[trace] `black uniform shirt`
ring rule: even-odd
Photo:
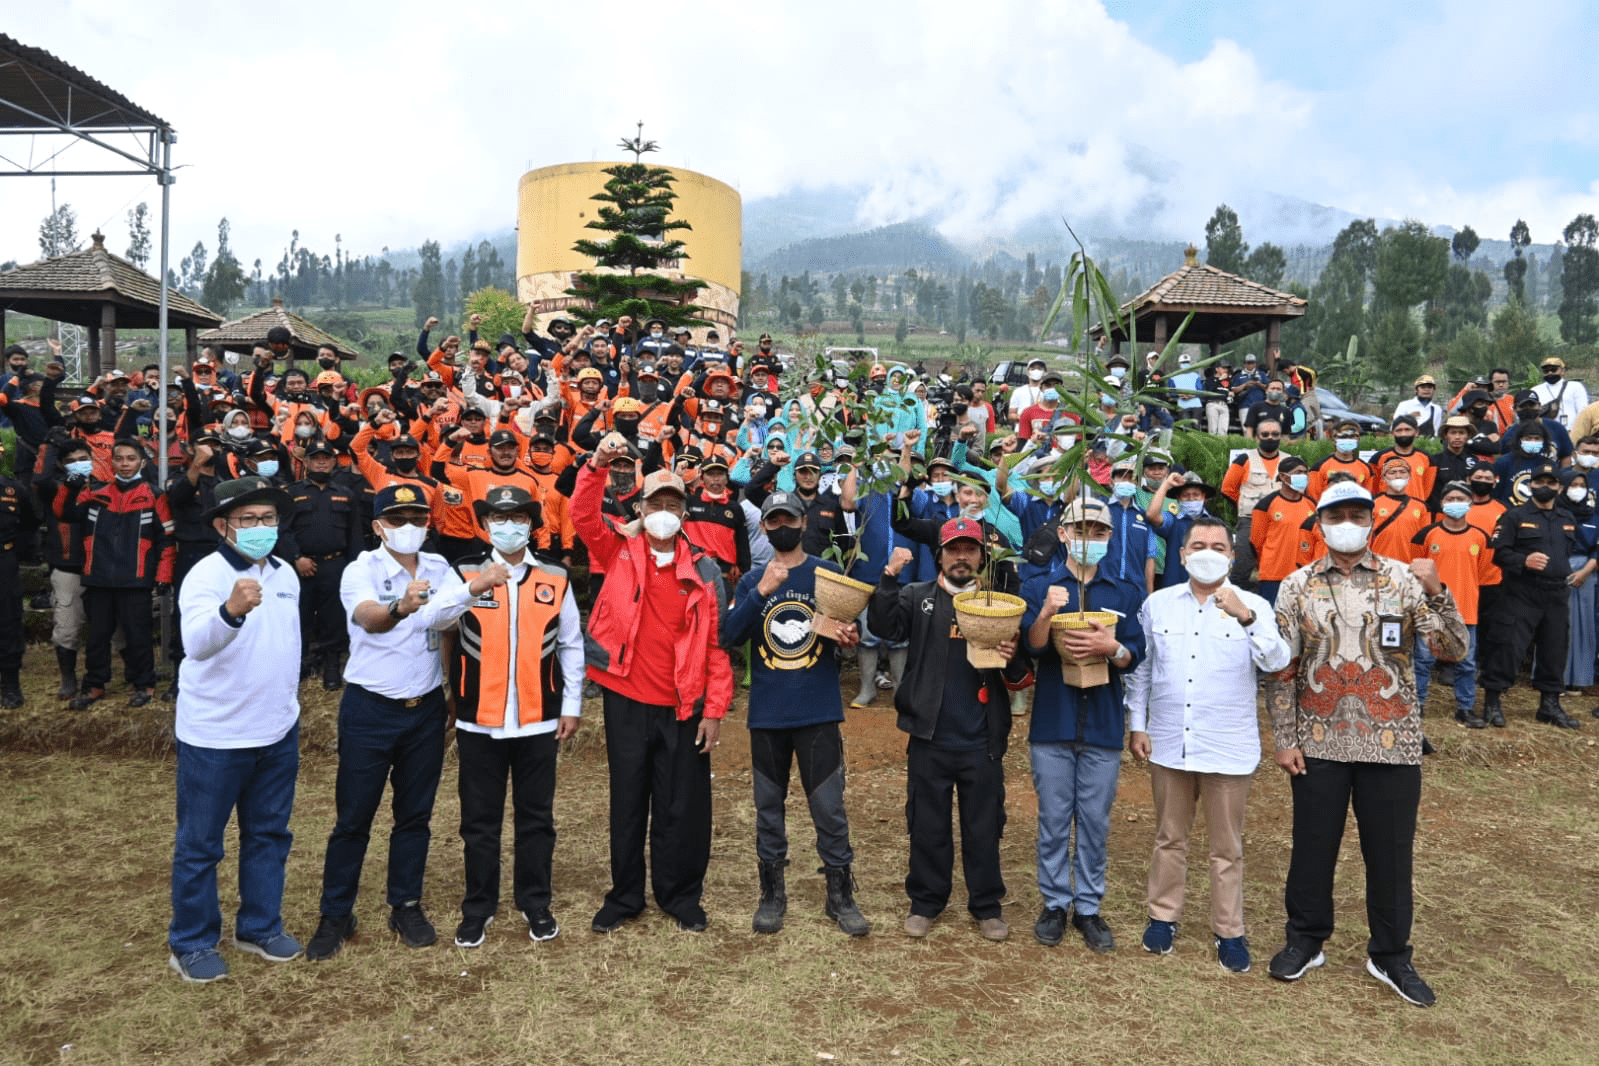
[[[1570,575],[1569,557],[1577,552],[1578,525],[1570,514],[1557,506],[1546,511],[1530,501],[1508,509],[1501,515],[1490,543],[1494,553],[1494,563],[1504,571],[1505,582],[1517,582],[1544,587],[1564,587],[1566,578]],[[1542,571],[1527,569],[1525,560],[1535,552],[1548,555],[1548,563]]]

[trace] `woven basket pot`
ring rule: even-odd
[[[967,644],[967,657],[970,664],[978,669],[1001,668],[1008,662],[998,651],[999,644],[1015,637],[1019,631],[1020,621],[1026,606],[1025,601],[1013,595],[995,592],[973,591],[954,596],[954,607],[958,624]]]
[[[1088,611],[1084,612],[1065,612],[1055,615],[1051,621],[1051,642],[1061,660],[1063,682],[1072,688],[1088,688],[1109,683],[1108,662],[1102,655],[1080,660],[1073,656],[1066,647],[1063,638],[1068,631],[1090,629],[1095,622],[1113,630],[1119,617],[1111,612]]]
[[[853,623],[866,607],[874,590],[873,586],[834,572],[818,568],[815,572],[815,597],[818,607],[824,616],[842,624]]]

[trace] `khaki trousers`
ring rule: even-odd
[[[1253,775],[1230,775],[1176,770],[1150,763],[1157,835],[1148,880],[1148,909],[1150,918],[1172,922],[1181,920],[1186,883],[1188,838],[1197,806],[1202,802],[1209,839],[1212,931],[1221,938],[1244,936],[1243,877],[1243,831],[1247,798]]]

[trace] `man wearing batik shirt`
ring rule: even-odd
[[[1353,803],[1367,869],[1368,971],[1413,1005],[1432,1006],[1436,997],[1411,964],[1410,934],[1413,916],[1412,855],[1421,783],[1422,724],[1413,674],[1413,647],[1418,637],[1426,640],[1434,657],[1450,662],[1463,657],[1469,644],[1465,624],[1431,560],[1404,562],[1374,554],[1368,546],[1373,518],[1371,493],[1357,484],[1340,482],[1329,487],[1318,500],[1318,524],[1329,554],[1285,578],[1275,601],[1279,626],[1294,659],[1265,683],[1274,735],[1276,763],[1290,775],[1294,804],[1293,845],[1285,892],[1286,944],[1269,965],[1272,977],[1289,982],[1326,962],[1320,946],[1333,933],[1333,875],[1349,806]]]

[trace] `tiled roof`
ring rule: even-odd
[[[1250,309],[1289,306],[1302,308],[1308,305],[1305,299],[1264,285],[1205,264],[1187,263],[1123,306],[1121,311],[1140,310],[1151,305],[1177,305],[1185,307],[1205,307]]]
[[[30,264],[0,274],[0,298],[8,292],[48,293],[69,296],[83,294],[108,296],[114,294],[153,311],[159,308],[161,286],[158,280],[105,248],[102,234],[95,233],[90,248]],[[188,326],[216,324],[221,317],[176,290],[168,289],[169,322]]]
[[[0,33],[0,100],[27,107],[34,115],[13,108],[0,108],[6,127],[48,130],[61,121],[77,129],[105,130],[132,127],[169,128],[165,122],[126,97],[46,51],[22,43]]]
[[[355,360],[360,354],[357,349],[325,332],[303,318],[285,309],[280,298],[275,298],[271,307],[201,333],[198,338],[201,344],[215,343],[231,348],[240,348],[264,342],[270,329],[280,326],[287,328],[293,337],[293,349],[313,356],[317,348],[327,344],[340,354],[341,358]]]

